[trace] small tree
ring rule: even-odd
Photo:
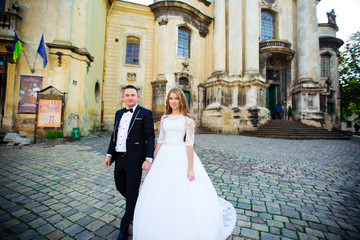
[[[288,117],[289,119],[292,118],[293,113],[292,112],[292,108],[290,105],[288,108]]]
[[[340,89],[341,99],[342,117],[344,120],[348,116],[355,114],[360,114],[360,30],[355,33],[351,35],[350,39],[346,43],[344,52],[340,52],[339,65],[339,71]]]

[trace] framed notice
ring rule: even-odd
[[[36,113],[37,101],[37,97],[38,91],[40,91],[42,87],[42,77],[36,76],[21,76],[21,81],[20,85],[19,98],[18,113]]]
[[[39,104],[38,117],[37,126],[40,127],[50,127],[57,128],[61,126],[61,122],[62,104],[62,100],[39,99]]]

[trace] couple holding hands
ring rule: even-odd
[[[166,113],[161,117],[159,137],[155,148],[154,124],[151,111],[138,105],[139,96],[137,89],[131,85],[124,87],[122,99],[125,103],[126,107],[117,111],[115,115],[114,127],[104,165],[108,167],[115,161],[114,173],[116,188],[126,198],[126,210],[121,221],[119,239],[128,239],[129,226],[133,221],[133,240],[224,240],[230,235],[235,226],[236,214],[232,205],[218,196],[202,164],[193,149],[196,125],[194,119],[189,110],[184,93],[180,88],[174,88],[169,91],[166,102]],[[139,192],[142,170],[148,173]]]

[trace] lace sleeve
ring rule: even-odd
[[[158,140],[157,142],[161,144],[163,144],[165,139],[165,132],[163,128],[163,121],[165,117],[165,116],[166,115],[162,116],[160,124],[160,127]]]
[[[185,145],[188,146],[192,146],[194,145],[195,135],[195,123],[193,119],[186,117],[186,136]]]

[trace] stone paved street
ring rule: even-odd
[[[360,239],[360,138],[349,140],[315,140],[305,141],[255,138],[231,135],[197,135],[195,150],[202,161],[219,195],[232,203],[237,210],[237,225],[230,239],[236,240],[243,239]],[[0,178],[0,239],[116,239],[120,220],[124,210],[125,201],[116,190],[113,180],[113,167],[105,169],[103,162],[109,138],[109,134],[76,142],[51,147],[41,144],[22,147],[18,146],[0,146],[0,159],[1,163]]]

